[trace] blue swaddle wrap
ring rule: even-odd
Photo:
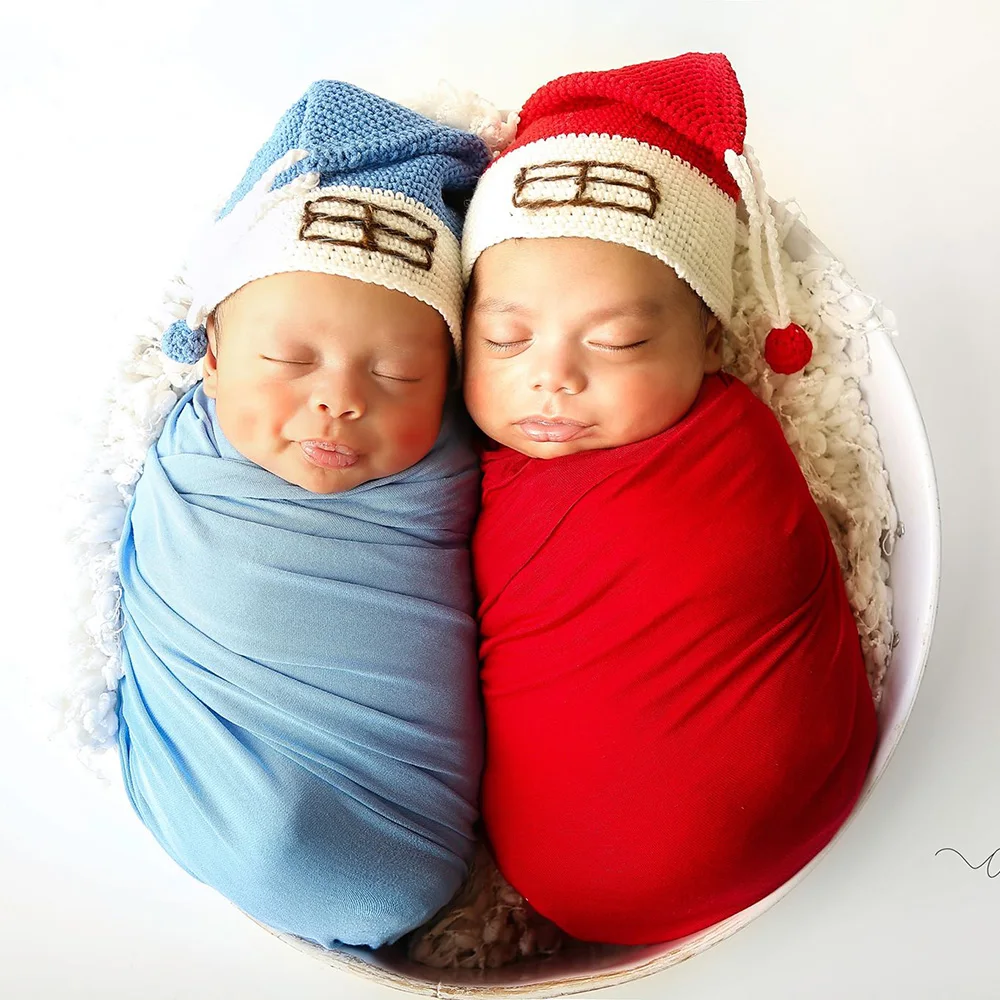
[[[251,916],[272,927],[329,946],[336,941],[375,947],[394,940],[432,915],[461,886],[473,849],[482,749],[482,723],[477,684],[476,636],[468,543],[478,499],[478,467],[461,421],[447,410],[438,439],[429,456],[401,473],[333,495],[311,494],[243,458],[224,437],[200,382],[178,402],[148,455],[123,530],[120,558],[123,622],[119,744],[127,793],[141,819],[168,853],[191,874],[223,893]]]

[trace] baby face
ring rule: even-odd
[[[216,401],[218,419],[224,435],[243,456],[285,480],[318,494],[337,493],[370,480],[395,474],[419,461],[430,451],[439,432],[448,380],[451,344],[444,318],[433,308],[401,292],[349,278],[308,272],[291,272],[254,280],[234,293],[208,322],[208,349],[204,362],[204,391]]]
[[[672,426],[691,408],[705,375],[721,368],[720,324],[672,269],[654,257],[622,245],[582,238],[514,239],[486,249],[476,261],[467,309],[465,335],[465,397],[470,413],[481,429],[493,439],[531,457],[550,458],[585,450],[614,447],[646,439]]]

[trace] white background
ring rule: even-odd
[[[1000,883],[938,848],[955,847],[976,864],[1000,846],[998,457],[997,355],[999,86],[993,69],[1000,17],[988,2],[827,3],[507,3],[486,11],[472,3],[198,2],[33,2],[0,14],[0,342],[7,360],[2,397],[3,645],[0,662],[0,995],[12,998],[360,998],[395,995],[334,972],[273,939],[174,866],[130,813],[119,787],[97,783],[49,735],[44,702],[66,650],[62,621],[68,565],[59,533],[60,502],[85,440],[83,431],[127,330],[151,308],[203,216],[231,189],[278,117],[317,77],[340,77],[395,98],[426,90],[442,77],[515,109],[536,86],[565,71],[604,68],[700,49],[728,53],[745,89],[750,134],[774,196],[797,196],[813,229],[899,317],[899,348],[926,421],[941,485],[944,560],[940,610],[929,666],[903,741],[873,797],[814,873],[763,917],[707,953],[646,981],[606,991],[602,996],[695,998],[1000,997],[1000,964],[996,957]]]

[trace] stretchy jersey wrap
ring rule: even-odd
[[[120,555],[123,623],[119,745],[126,788],[136,812],[167,852],[192,875],[216,888],[258,921],[330,947],[336,941],[375,947],[396,939],[431,916],[461,886],[472,854],[482,756],[482,720],[477,688],[476,639],[468,543],[477,504],[478,476],[474,451],[456,419],[448,413],[431,454],[403,472],[335,494],[318,495],[283,480],[242,457],[222,435],[213,404],[199,384],[177,403],[147,460],[125,523]]]
[[[876,738],[876,717],[853,618],[829,532],[774,415],[738,379],[708,376],[692,409],[680,423],[653,438],[618,448],[588,451],[546,460],[529,458],[502,446],[484,451],[483,505],[472,546],[481,617],[481,673],[488,734],[482,805],[486,828],[501,871],[535,908],[580,939],[633,944],[668,940],[699,930],[750,905],[777,888],[826,845],[851,811],[862,787]]]

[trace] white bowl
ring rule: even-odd
[[[890,561],[894,605],[893,622],[900,638],[885,678],[880,712],[878,741],[864,788],[850,817],[828,846],[783,885],[761,901],[694,935],[659,945],[628,947],[576,943],[550,959],[526,961],[491,971],[436,970],[410,962],[398,951],[388,948],[377,951],[345,947],[331,951],[287,935],[277,935],[295,947],[331,965],[408,992],[435,997],[562,996],[635,980],[675,965],[735,933],[782,898],[818,864],[866,802],[892,756],[912,708],[927,659],[937,605],[940,575],[940,516],[936,481],[926,433],[910,384],[885,328],[868,332],[871,371],[860,383],[879,437],[903,533],[897,542]],[[795,221],[784,243],[793,260],[803,260],[811,253],[834,256],[801,221]]]

